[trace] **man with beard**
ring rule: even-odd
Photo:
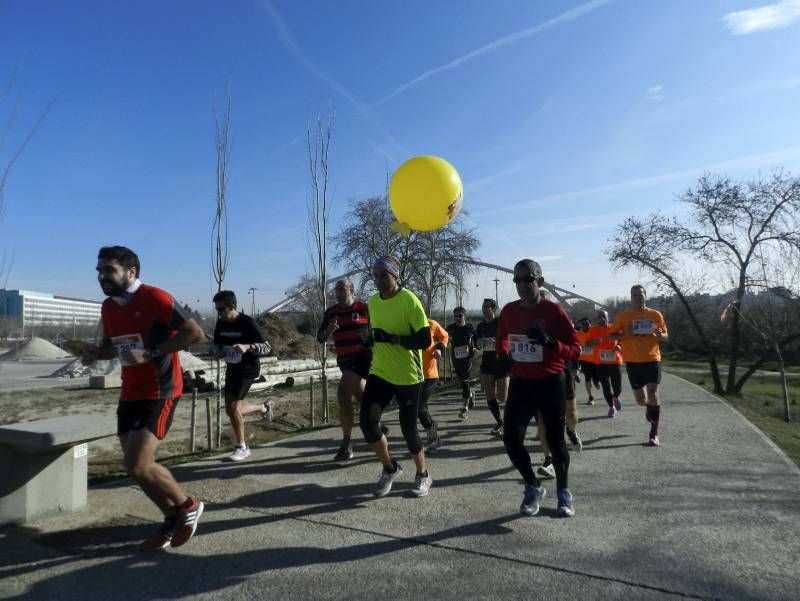
[[[186,495],[168,469],[155,462],[157,449],[169,430],[183,384],[178,352],[203,339],[204,335],[197,323],[183,316],[171,295],[160,289],[144,284],[139,280],[140,264],[138,256],[130,249],[120,246],[100,248],[97,265],[98,280],[103,291],[109,298],[104,301],[101,311],[103,338],[100,346],[89,346],[84,350],[82,361],[86,366],[98,359],[119,358],[122,365],[122,385],[117,412],[118,432],[127,472],[164,514],[164,521],[156,533],[146,540],[141,547],[145,551],[182,546],[193,536],[205,505],[195,497]]]

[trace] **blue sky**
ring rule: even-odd
[[[87,2],[29,2],[0,0],[0,83],[15,82],[11,94],[0,103],[0,126],[18,106],[11,142],[0,161],[18,144],[51,99],[55,104],[11,174],[0,232],[0,251],[14,259],[7,286],[92,298],[102,296],[92,272],[99,245],[123,243],[140,253],[145,281],[166,288],[180,300],[206,309],[214,287],[210,271],[210,230],[214,204],[213,102],[232,90],[234,141],[229,189],[231,264],[226,284],[244,298],[253,285],[260,309],[276,302],[307,268],[305,201],[308,190],[304,136],[307,119],[332,101],[337,112],[331,163],[333,192],[332,229],[337,228],[350,200],[380,193],[390,172],[412,155],[436,154],[456,165],[466,186],[464,205],[482,240],[481,259],[508,266],[524,255],[540,259],[547,279],[596,299],[624,294],[639,273],[614,273],[602,252],[623,218],[660,209],[670,215],[681,208],[673,199],[707,170],[747,179],[780,166],[800,174],[800,1],[607,1],[577,2],[389,1]],[[495,272],[484,270],[474,277],[474,299],[493,293]],[[513,289],[504,281],[500,300],[512,300]]]

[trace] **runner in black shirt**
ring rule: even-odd
[[[466,313],[464,307],[458,306],[453,311],[455,322],[446,327],[451,343],[453,366],[462,387],[463,407],[459,413],[461,419],[466,420],[469,409],[474,408],[474,393],[470,390],[469,379],[472,362],[475,353],[474,338],[474,330],[472,325],[466,323],[465,318]]]
[[[254,319],[237,311],[237,300],[233,291],[220,291],[212,298],[219,317],[215,327],[212,349],[212,353],[218,358],[224,358],[226,362],[225,395],[225,407],[231,423],[236,443],[235,449],[229,457],[229,461],[240,461],[249,457],[250,453],[245,440],[244,423],[244,416],[253,413],[260,412],[263,418],[271,418],[271,406],[269,402],[258,404],[245,403],[244,400],[253,382],[260,374],[260,356],[266,356],[272,348],[262,335]]]
[[[496,315],[497,305],[495,299],[485,298],[482,305],[482,311],[485,321],[480,322],[476,328],[475,338],[478,349],[482,351],[480,370],[481,383],[486,396],[488,406],[496,422],[496,426],[490,432],[494,435],[502,435],[503,423],[500,411],[500,402],[505,403],[507,395],[509,379],[506,366],[498,361],[495,346],[496,342],[495,337],[499,319]]]

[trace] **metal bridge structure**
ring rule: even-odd
[[[581,301],[592,303],[596,309],[608,309],[601,303],[571,290],[560,287],[546,280],[542,287],[552,295],[561,305],[569,305]],[[274,313],[298,300],[314,287],[309,286],[288,296],[279,302],[266,309],[263,313]],[[454,261],[507,273],[513,274],[513,269],[467,257],[453,257]],[[359,273],[361,270],[353,270],[326,280],[326,285],[330,285],[341,279],[349,278]]]

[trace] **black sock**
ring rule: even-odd
[[[551,456],[547,456],[544,458],[543,467],[546,467],[552,464],[552,460]]]
[[[396,472],[398,467],[398,465],[396,461],[392,459],[391,462],[392,463],[388,466],[384,466],[383,468],[386,473],[391,474]]]
[[[646,412],[647,420],[651,423],[650,436],[652,437],[658,435],[658,429],[660,417],[660,406],[647,405]]]
[[[428,477],[428,472],[427,470],[424,472],[417,472],[417,475],[423,477]]]
[[[487,400],[487,404],[491,413],[495,419],[498,425],[502,425],[502,420],[500,412],[499,403],[495,398],[491,400]]]

